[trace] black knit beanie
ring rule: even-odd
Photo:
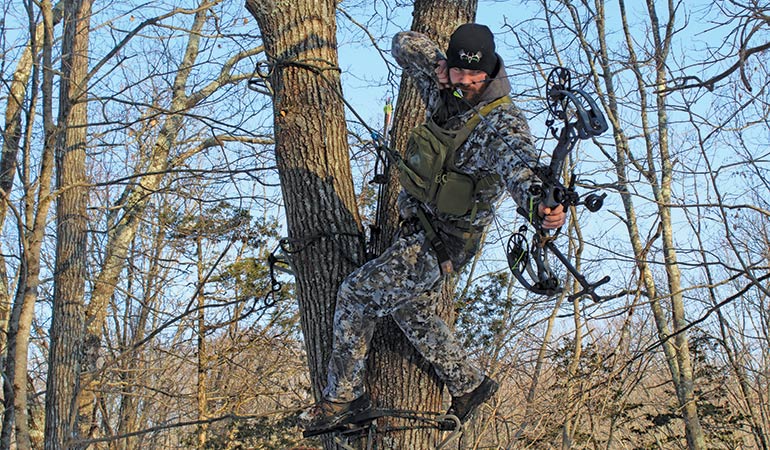
[[[473,23],[467,23],[458,27],[451,36],[446,54],[447,58],[447,65],[449,68],[454,67],[476,70],[481,70],[489,75],[493,75],[497,66],[497,56],[495,52],[495,46],[493,34],[487,26]]]

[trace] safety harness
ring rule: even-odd
[[[500,183],[500,177],[496,173],[479,178],[459,171],[455,164],[457,150],[463,145],[480,121],[481,116],[485,116],[498,106],[512,102],[509,96],[504,96],[483,106],[459,130],[447,130],[438,126],[432,118],[412,130],[406,148],[404,156],[398,162],[400,184],[407,192],[420,202],[432,206],[436,212],[457,217],[451,224],[457,230],[447,232],[465,241],[465,251],[473,246],[477,234],[473,229],[472,225],[479,211],[492,208],[490,204],[480,200],[479,193]],[[417,216],[429,242],[436,253],[443,273],[449,273],[453,271],[452,263],[445,245],[439,236],[423,208],[418,207]]]

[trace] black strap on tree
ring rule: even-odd
[[[380,219],[380,209],[384,203],[384,190],[381,186],[387,183],[390,166],[393,162],[398,163],[401,159],[401,155],[390,147],[390,143],[387,138],[392,112],[392,107],[389,97],[385,109],[385,125],[382,133],[369,125],[352,105],[347,100],[333,82],[323,73],[329,70],[340,71],[339,67],[330,65],[326,67],[319,66],[320,61],[314,60],[304,61],[292,59],[280,59],[269,56],[267,61],[258,62],[254,71],[256,77],[248,80],[247,87],[252,90],[261,92],[260,86],[270,79],[276,67],[295,67],[307,70],[315,74],[327,83],[331,92],[338,97],[359,122],[370,134],[376,155],[375,175],[371,183],[380,185],[378,189],[377,214],[375,224],[370,227],[370,237],[364,242],[367,260],[375,256],[374,243],[381,228]],[[329,235],[348,235],[348,233],[325,233]],[[314,240],[318,236],[309,238]]]
[[[340,71],[339,66],[319,67],[317,61],[286,60],[269,57],[268,61],[261,61],[257,63],[254,71],[255,77],[248,80],[247,87],[251,90],[262,92],[261,86],[269,80],[276,66],[291,66],[308,70],[321,78],[329,85],[330,89],[347,107],[370,133],[376,150],[375,177],[372,183],[383,184],[387,182],[387,175],[389,171],[390,161],[399,161],[400,155],[391,149],[385,137],[388,131],[392,110],[389,98],[385,110],[386,117],[384,129],[382,134],[370,127],[323,72],[327,70],[333,70]],[[262,301],[265,308],[273,307],[277,301],[277,296],[284,286],[277,278],[276,271],[294,275],[291,265],[290,256],[325,237],[350,236],[364,239],[367,260],[373,257],[374,242],[380,226],[377,221],[371,228],[368,242],[361,233],[330,232],[322,233],[299,239],[282,238],[277,246],[268,256],[267,260],[270,280],[268,289]],[[377,214],[378,219],[384,193],[381,186],[378,191]],[[361,265],[362,261],[355,261],[350,257],[342,255],[355,265]]]
[[[283,272],[290,275],[294,275],[288,255],[297,252],[291,248],[288,238],[282,238],[274,249],[267,257],[268,266],[270,281],[270,287],[263,298],[263,303],[265,307],[269,308],[274,306],[278,300],[276,296],[281,292],[283,285],[278,279],[276,275],[277,271]]]

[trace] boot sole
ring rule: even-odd
[[[487,383],[487,387],[479,393],[479,400],[470,405],[466,413],[461,416],[457,415],[461,422],[465,422],[476,410],[480,406],[493,397],[499,388],[499,384],[493,380],[490,379],[491,383]]]

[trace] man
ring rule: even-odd
[[[486,26],[470,23],[461,26],[452,34],[446,55],[424,35],[414,32],[401,32],[393,38],[392,53],[396,61],[414,80],[427,107],[429,133],[442,135],[435,139],[430,134],[421,141],[414,131],[400,169],[403,189],[399,196],[399,211],[404,223],[393,244],[380,255],[350,274],[340,287],[334,319],[334,340],[323,400],[300,415],[300,423],[307,429],[324,429],[344,423],[354,414],[369,407],[369,400],[364,391],[364,373],[369,345],[378,318],[390,315],[415,347],[432,365],[452,396],[452,404],[448,412],[465,421],[476,408],[497,392],[498,384],[473,365],[450,328],[436,313],[437,302],[444,282],[450,273],[459,271],[477,252],[482,234],[493,219],[494,205],[507,190],[517,203],[549,229],[562,227],[566,217],[563,207],[545,208],[535,194],[540,183],[533,172],[537,158],[529,128],[521,111],[509,101],[510,85],[500,58],[496,53],[493,35]],[[424,180],[412,181],[409,176],[419,177],[420,167],[425,165],[425,145],[441,146],[443,142],[450,153],[447,163],[440,162],[441,176],[426,175]],[[433,178],[458,181],[420,191]],[[480,111],[484,117],[482,124],[478,118]]]

